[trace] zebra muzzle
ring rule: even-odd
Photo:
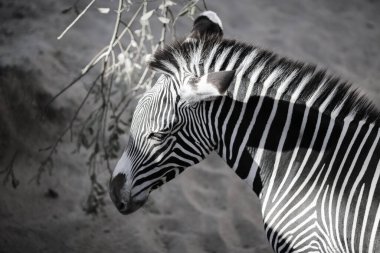
[[[146,201],[141,201],[133,200],[130,195],[130,192],[126,190],[125,183],[126,185],[126,175],[121,173],[117,175],[110,181],[109,190],[110,188],[110,195],[111,199],[116,207],[120,213],[125,214],[129,214],[135,211],[141,207],[145,202]]]

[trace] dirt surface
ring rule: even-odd
[[[54,174],[44,176],[40,186],[29,182],[35,173],[42,156],[38,149],[49,144],[68,122],[69,117],[85,94],[85,79],[58,100],[45,111],[42,107],[52,96],[74,78],[80,70],[111,37],[115,13],[101,14],[95,8],[109,5],[109,1],[98,1],[95,5],[62,40],[56,40],[57,35],[75,18],[75,12],[61,13],[75,1],[53,0],[0,0],[0,169],[8,163],[16,152],[15,173],[20,183],[16,190],[9,184],[0,184],[0,252],[55,252],[222,252],[271,252],[264,233],[258,199],[215,154],[200,164],[189,169],[178,178],[152,194],[150,200],[142,210],[129,216],[120,215],[107,197],[104,214],[94,217],[86,215],[81,208],[89,191],[90,184],[86,166],[87,153],[73,154],[74,145],[65,139],[56,157]],[[226,37],[233,38],[256,44],[294,59],[318,64],[360,88],[380,107],[380,3],[373,1],[278,1],[224,0],[220,1],[206,1],[209,9],[217,12],[223,22]],[[190,29],[191,21],[181,23],[179,32],[184,34]],[[106,181],[109,175],[105,171],[103,176]]]

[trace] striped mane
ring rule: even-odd
[[[373,103],[350,84],[341,80],[326,72],[326,70],[317,68],[315,65],[303,63],[280,56],[270,51],[259,48],[255,46],[234,40],[224,39],[216,36],[214,37],[204,37],[199,40],[188,40],[178,41],[166,46],[162,49],[157,51],[149,64],[151,68],[157,71],[162,72],[174,77],[179,76],[186,72],[190,72],[198,77],[203,75],[206,62],[208,72],[214,71],[219,57],[225,58],[220,66],[220,62],[217,70],[225,70],[230,59],[237,54],[240,54],[232,69],[241,64],[245,58],[250,56],[253,51],[257,52],[256,56],[248,68],[243,75],[243,79],[248,78],[256,65],[265,62],[265,66],[258,80],[252,95],[258,95],[259,97],[263,82],[269,74],[275,69],[280,69],[282,70],[279,80],[283,80],[292,73],[297,73],[295,77],[283,94],[282,99],[289,100],[292,94],[299,84],[301,79],[307,75],[311,76],[296,103],[303,104],[312,96],[317,96],[317,99],[313,106],[318,106],[322,104],[329,95],[330,99],[324,113],[332,114],[336,108],[340,107],[340,112],[337,118],[353,117],[353,120],[358,121],[364,120],[369,124],[374,124],[380,127],[380,113],[376,108]],[[273,89],[269,95],[275,97],[275,90]],[[275,87],[279,84],[278,80],[273,86]],[[208,59],[212,52],[212,59]],[[332,91],[334,93],[331,98]]]

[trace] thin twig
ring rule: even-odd
[[[161,36],[159,42],[160,47],[163,48],[164,46],[164,44],[166,36],[166,32],[167,24],[165,23],[163,23],[163,28],[161,30]],[[168,8],[165,4],[165,0],[163,0],[164,6],[165,6],[162,11],[163,16],[166,20],[167,16]]]
[[[86,7],[74,20],[70,25],[66,27],[66,29],[56,38],[59,40],[63,37],[66,32],[76,23],[91,6],[96,0],[92,0]]]
[[[82,74],[87,72],[90,67],[95,66],[104,56],[105,58],[107,47],[105,47],[97,53],[90,61],[82,70],[81,72]]]
[[[44,171],[46,166],[51,163],[53,154],[56,152],[58,144],[61,142],[66,133],[72,129],[74,121],[76,120],[80,111],[87,100],[92,91],[95,86],[97,81],[100,77],[102,75],[99,75],[93,83],[86,95],[79,106],[78,107],[73,116],[69,124],[62,132],[58,137],[52,146],[49,147],[50,151],[46,158],[42,161],[37,173],[37,175],[33,177],[30,181],[36,180],[37,184],[41,183],[40,182],[41,176]]]
[[[16,150],[13,155],[9,163],[4,170],[0,171],[0,174],[5,173],[5,176],[3,182],[4,186],[8,181],[10,177],[11,179],[12,187],[15,188],[19,185],[19,181],[16,179],[14,171],[14,164],[16,159],[18,155],[18,150]]]
[[[203,0],[204,9],[207,10],[208,10],[205,0]]]
[[[109,88],[107,94],[107,99],[105,102],[105,107],[106,105],[102,129],[102,134],[103,150],[104,150],[107,167],[108,170],[111,175],[112,172],[109,161],[109,156],[107,151],[106,142],[106,132],[107,128],[108,110],[108,106],[111,102],[111,93],[113,82],[113,76],[111,76]]]
[[[47,102],[49,103],[46,103],[45,108],[46,108],[56,99],[66,91],[74,85],[86,75],[95,65],[91,65],[87,70],[79,75],[70,82],[67,86],[62,89]]]
[[[123,0],[119,0],[119,5],[118,7],[116,20],[114,29],[112,37],[109,44],[108,49],[106,53],[105,60],[106,63],[108,60],[109,55],[113,47],[113,45],[117,37],[117,34],[120,23],[120,19],[122,12],[122,6]]]
[[[117,44],[127,31],[128,32],[134,40],[134,37],[131,31],[130,32],[130,27],[133,23],[137,16],[141,10],[143,6],[143,4],[140,5],[140,6],[134,14],[125,28],[115,39],[115,40],[112,45],[112,48]],[[108,55],[109,46],[108,46],[104,48],[83,68],[82,73],[83,73],[87,72],[90,67],[95,65],[102,59]],[[119,20],[120,23],[123,21]]]

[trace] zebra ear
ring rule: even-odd
[[[199,16],[194,20],[193,27],[191,32],[187,37],[186,41],[188,41],[194,39],[199,39],[203,37],[214,36],[220,37],[220,39],[223,35],[223,30],[222,23],[220,19],[216,13],[212,11],[205,11]]]
[[[183,85],[180,91],[180,95],[181,99],[186,101],[189,103],[195,103],[201,101],[206,101],[214,99],[217,97],[225,95],[227,90],[235,75],[235,70],[225,71],[213,72],[205,75],[199,78],[195,78],[189,81]]]

